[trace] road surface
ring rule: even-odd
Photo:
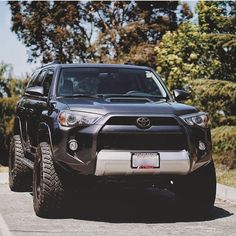
[[[130,190],[119,190],[115,189],[105,190],[94,190],[85,196],[79,194],[74,196],[72,207],[70,214],[58,219],[45,219],[35,216],[32,204],[32,193],[15,193],[10,191],[7,184],[0,184],[0,236],[35,236],[52,235],[93,236],[97,235],[104,236],[116,236],[121,235],[125,236],[138,235],[143,235],[147,236],[152,235],[175,235],[187,236],[191,235],[195,236],[202,235],[206,236],[228,235],[226,236],[236,235],[236,206],[218,199],[210,216],[206,218],[190,218],[185,216],[180,212],[176,212],[175,202],[173,196],[163,191],[148,191],[140,193],[135,193]],[[139,198],[136,197],[140,194]]]

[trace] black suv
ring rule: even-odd
[[[81,185],[88,186],[110,180],[116,184],[132,185],[133,187],[154,186],[172,190],[176,195],[176,199],[186,207],[196,211],[207,212],[214,206],[216,187],[215,170],[211,154],[212,146],[207,114],[203,112],[198,112],[196,108],[177,102],[187,99],[189,95],[182,90],[174,90],[172,96],[156,73],[151,68],[131,65],[81,64],[65,64],[51,63],[34,72],[24,94],[17,104],[13,138],[11,143],[9,159],[9,184],[12,191],[25,191],[33,189],[34,210],[38,216],[52,216],[60,213],[63,206],[66,194],[72,186],[77,187]]]

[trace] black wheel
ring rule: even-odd
[[[196,215],[205,215],[209,214],[214,205],[216,193],[216,176],[215,169],[213,161],[207,165],[199,169],[192,173],[188,176],[185,176],[180,179],[176,181],[176,197],[178,205],[181,209],[189,214]]]
[[[33,198],[34,208],[36,215],[43,217],[56,217],[61,215],[64,205],[64,188],[61,180],[60,180],[58,171],[56,169],[52,159],[52,152],[50,147],[47,143],[43,142],[38,145],[37,149],[36,158],[34,165],[33,178]]]
[[[22,158],[25,158],[22,144],[21,139],[19,135],[14,135],[12,138],[10,146],[9,159],[9,186],[12,191],[22,192],[25,191],[31,191],[32,181],[32,170],[22,162]]]

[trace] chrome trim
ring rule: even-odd
[[[153,152],[155,151],[144,150],[140,151],[134,150],[126,151],[128,150],[101,150],[97,155],[97,160],[95,172],[95,176],[118,175],[123,175],[146,174],[175,174],[184,175],[189,173],[190,169],[190,161],[189,154],[186,150],[176,151],[157,151],[160,155],[160,168],[146,169],[139,169],[131,168],[131,153],[136,152]]]

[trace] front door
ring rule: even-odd
[[[51,84],[54,70],[50,68],[48,69],[42,70],[41,74],[42,78],[40,78],[39,82],[40,83],[35,86],[43,86],[44,90],[44,92],[43,96],[31,96],[31,97],[28,104],[28,122],[27,120],[28,127],[28,131],[31,148],[35,149],[37,145],[37,141],[38,135],[39,125],[42,119],[42,115],[43,111],[48,110],[48,98]]]

